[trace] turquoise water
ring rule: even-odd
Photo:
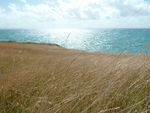
[[[143,52],[146,53],[150,53],[150,29],[48,29],[46,30],[0,30],[0,41],[9,41],[26,42],[45,43],[55,43],[67,48],[70,48],[84,50],[89,51],[108,52],[122,52],[135,53],[139,53]]]

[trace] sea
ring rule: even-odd
[[[61,46],[66,48],[82,50],[92,52],[121,53],[138,53],[143,53],[150,54],[150,29],[129,29],[125,28],[115,29],[63,29],[65,28],[61,29],[56,28],[54,29],[47,29],[37,30],[17,29],[0,29],[0,41],[6,41],[25,42],[41,43],[52,44],[57,44]]]

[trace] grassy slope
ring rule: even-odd
[[[0,43],[0,113],[105,113],[123,113],[150,112],[150,57],[145,55],[133,55],[111,54],[89,53],[73,50],[69,50],[59,47],[55,45],[33,44],[4,43]]]

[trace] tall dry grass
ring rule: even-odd
[[[31,44],[3,43],[0,43],[0,113],[149,113],[150,111],[150,59],[149,55],[136,55],[93,53],[89,53],[78,51],[72,50],[68,50],[55,46]]]

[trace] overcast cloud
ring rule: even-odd
[[[0,2],[0,28],[37,28],[62,27],[80,27],[78,28],[86,27],[90,28],[105,27],[150,27],[150,4],[148,0],[147,1],[143,0],[42,0],[36,3],[33,2],[33,0],[15,0],[12,2],[8,2],[5,6]]]

